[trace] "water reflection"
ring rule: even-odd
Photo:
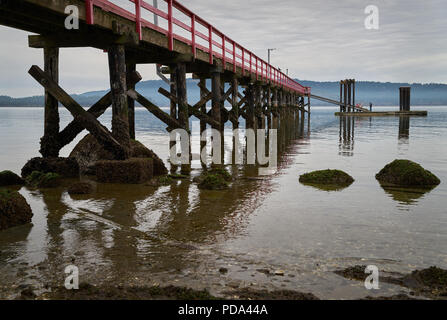
[[[399,133],[398,137],[399,139],[399,143],[408,143],[410,128],[410,117],[408,116],[400,116],[399,119]]]
[[[410,206],[416,205],[419,201],[419,200],[423,198],[425,194],[429,193],[433,188],[424,189],[420,188],[410,188],[388,187],[382,187],[384,190],[390,197],[401,205],[398,209],[408,211]]]
[[[339,155],[346,156],[350,157],[354,155],[354,146],[355,124],[355,117],[351,116],[340,116],[339,135]]]

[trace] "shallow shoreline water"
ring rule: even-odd
[[[206,289],[217,296],[230,288],[285,289],[312,293],[320,298],[347,299],[398,294],[407,289],[391,284],[383,284],[380,290],[372,292],[365,289],[362,283],[340,277],[333,271],[355,265],[373,264],[389,272],[405,273],[435,265],[445,269],[447,265],[447,213],[445,209],[447,190],[447,107],[422,107],[430,112],[427,118],[412,118],[403,123],[397,118],[357,118],[349,120],[350,128],[333,115],[336,108],[314,108],[311,118],[311,132],[307,133],[307,121],[300,137],[295,137],[280,158],[280,168],[276,175],[257,179],[254,168],[230,165],[226,168],[238,178],[228,191],[203,191],[190,181],[179,181],[172,185],[156,189],[149,186],[127,186],[98,184],[96,193],[89,196],[70,197],[66,192],[66,186],[44,190],[29,190],[24,186],[20,191],[34,210],[33,224],[0,232],[0,298],[14,298],[24,287],[30,285],[43,292],[47,287],[64,285],[64,267],[71,264],[79,266],[81,281],[96,285],[150,286],[160,284]],[[37,156],[44,109],[32,108],[0,108],[0,140],[2,147],[8,151],[0,155],[0,169],[18,171],[30,157]],[[405,158],[416,161],[437,175],[443,181],[436,189],[424,194],[413,194],[385,191],[373,177],[383,166],[396,158]],[[335,192],[328,192],[299,184],[298,178],[301,173],[328,168],[343,169],[357,180],[348,188]],[[137,139],[166,160],[168,155],[168,136],[163,132],[164,127],[148,116],[146,111],[137,109]],[[193,165],[193,176],[201,173],[200,165],[197,160]],[[71,120],[67,113],[61,113],[62,124]],[[194,137],[193,152],[197,152],[198,137]],[[110,114],[106,113],[101,120],[109,124]],[[65,157],[72,148],[72,144],[62,150]]]

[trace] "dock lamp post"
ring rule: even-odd
[[[271,57],[271,52],[277,50],[276,48],[271,48],[267,49],[268,51],[268,63],[270,67]],[[271,72],[270,69],[269,67],[269,69],[269,77]]]

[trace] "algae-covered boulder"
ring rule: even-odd
[[[11,171],[6,170],[0,172],[0,186],[7,186],[16,185],[20,185],[24,184],[24,180],[19,176]]]
[[[376,176],[376,178],[383,187],[392,187],[396,186],[405,187],[424,187],[431,188],[440,184],[440,180],[432,173],[413,161],[407,160],[396,160],[386,165]]]
[[[107,183],[139,184],[144,183],[152,179],[153,175],[153,159],[149,158],[132,158],[125,160],[102,160],[97,162],[95,166],[96,170],[96,177],[98,182]]]
[[[199,184],[198,186],[200,189],[213,190],[223,190],[228,188],[229,187],[227,182],[221,175],[215,174],[207,174]]]
[[[304,174],[300,176],[299,181],[304,184],[313,186],[322,189],[329,191],[342,189],[352,184],[355,180],[350,175],[340,170],[334,170],[329,169],[325,170],[315,171],[308,173]]]
[[[28,186],[39,188],[51,188],[58,187],[61,183],[61,177],[59,174],[51,172],[47,173],[42,172],[38,171],[34,171],[26,178],[26,182]]]
[[[99,160],[115,160],[114,156],[109,152],[103,148],[91,134],[88,134],[77,144],[69,156],[75,158],[79,165],[82,173],[95,175],[96,171],[95,165]],[[156,176],[164,175],[168,172],[162,160],[151,150],[146,147],[140,142],[135,140],[131,140],[131,145],[130,158],[149,158],[153,160],[153,175]]]
[[[68,190],[67,190],[70,195],[82,195],[89,194],[93,193],[93,192],[95,188],[94,184],[92,182],[84,181],[82,182],[78,182],[73,184],[69,186]]]
[[[25,224],[30,223],[33,215],[31,208],[25,199],[22,195],[15,191],[5,190],[0,190],[0,230],[2,230],[16,226]]]
[[[22,169],[21,174],[22,178],[26,179],[34,171],[45,173],[55,173],[63,177],[68,178],[75,178],[79,176],[79,166],[77,162],[74,158],[44,158],[36,157],[28,161]]]

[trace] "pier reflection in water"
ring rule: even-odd
[[[340,116],[339,137],[339,155],[346,156],[353,156],[354,152],[354,146],[355,124],[355,117],[351,116]]]
[[[63,269],[66,265],[73,264],[80,267],[83,281],[94,283],[141,284],[143,274],[148,274],[144,282],[147,286],[150,277],[155,274],[182,274],[184,269],[190,270],[203,263],[203,256],[211,246],[222,240],[233,238],[244,232],[250,214],[261,205],[263,197],[272,191],[270,177],[258,177],[258,165],[225,165],[235,179],[229,190],[219,191],[201,190],[189,179],[175,181],[172,185],[157,188],[149,185],[127,185],[94,183],[97,191],[90,195],[71,196],[65,191],[72,181],[67,179],[62,187],[51,189],[31,190],[24,187],[21,192],[32,206],[34,211],[33,226],[24,226],[2,232],[0,239],[0,254],[9,264],[0,265],[0,270],[9,270],[0,275],[0,280],[4,285],[13,287],[17,277],[11,274],[15,267],[34,265],[32,270],[27,269],[21,276],[21,283],[30,284],[41,289],[42,283],[60,285],[65,277]],[[296,141],[308,135],[308,123],[297,115],[292,117],[281,117],[275,121],[269,121],[273,130],[277,129],[278,160],[279,170],[289,167],[287,154]],[[234,145],[228,137],[225,158],[229,163],[234,155]],[[197,176],[203,171],[199,162],[193,168],[192,176]],[[267,129],[265,146],[270,146],[270,137]],[[267,148],[267,153],[273,152]]]

